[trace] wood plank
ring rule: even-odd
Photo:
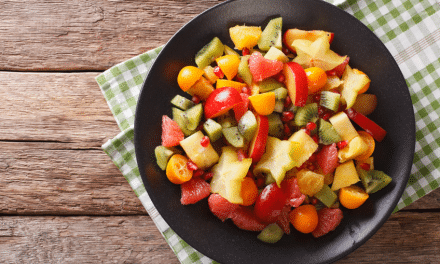
[[[14,217],[0,217],[0,253],[3,263],[135,263],[179,263],[177,259],[162,237],[149,216],[82,217]],[[440,256],[440,228],[438,224],[439,212],[418,213],[400,212],[392,216],[376,234],[365,244],[337,263],[437,263]]]
[[[0,55],[0,70],[37,71],[65,71],[88,70],[105,70],[118,63],[164,44],[187,22],[201,12],[223,1],[217,0],[200,0],[190,1],[168,0],[135,1],[77,0],[64,0],[46,1],[30,0],[25,2],[5,0],[0,2],[0,20],[2,24],[0,31],[0,41],[2,48]]]

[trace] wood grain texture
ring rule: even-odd
[[[193,1],[171,0],[127,1],[87,0],[66,0],[44,1],[32,0],[20,2],[5,0],[0,2],[0,20],[3,24],[0,28],[0,42],[2,46],[0,53],[0,70],[35,71],[65,71],[88,70],[104,70],[118,63],[157,47],[166,43],[175,32],[191,19],[203,11],[223,1],[217,0],[197,0]]]

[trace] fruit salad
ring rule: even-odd
[[[271,19],[263,29],[259,26],[239,25],[229,28],[230,37],[234,46],[229,47],[216,36],[195,54],[195,65],[189,65],[181,69],[177,78],[176,96],[171,100],[172,118],[164,115],[162,119],[162,144],[155,149],[157,164],[165,173],[170,182],[181,186],[181,204],[186,206],[206,199],[212,213],[221,221],[231,221],[240,229],[259,232],[256,238],[268,243],[275,243],[284,235],[293,232],[309,233],[316,238],[324,235],[337,228],[343,218],[344,211],[359,208],[371,195],[387,186],[392,179],[383,172],[374,169],[374,152],[376,143],[381,143],[387,132],[367,116],[376,109],[377,97],[368,91],[371,81],[365,73],[350,66],[350,56],[335,53],[330,47],[335,34],[320,30],[308,31],[296,28],[282,30],[282,17]],[[179,87],[187,96],[177,94]]]

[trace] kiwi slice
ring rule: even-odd
[[[165,170],[169,159],[171,158],[171,156],[177,153],[182,153],[177,149],[172,147],[158,146],[155,149],[155,155],[158,166],[163,170]]]
[[[284,101],[278,100],[275,101],[274,112],[278,113],[282,113],[284,110]]]
[[[225,138],[228,142],[230,144],[235,147],[239,148],[244,147],[244,138],[239,131],[237,126],[233,126],[235,127],[230,127],[224,128],[223,127],[222,132]]]
[[[284,134],[284,126],[282,121],[280,115],[276,113],[271,113],[273,114],[268,115],[269,131],[269,135],[274,137],[281,138]]]
[[[263,93],[275,90],[276,89],[281,87],[285,87],[285,85],[284,84],[279,82],[273,78],[267,78],[259,82],[258,83],[260,93]]]
[[[278,17],[270,20],[265,28],[262,33],[258,44],[259,49],[264,51],[268,51],[272,46],[277,48],[281,50],[282,48],[282,17]]]
[[[240,119],[238,123],[238,129],[241,134],[242,135],[248,140],[252,139],[257,129],[257,121],[255,116],[252,112],[248,110]]]
[[[198,126],[202,118],[203,114],[203,107],[201,103],[199,104],[198,104],[185,111],[185,117],[186,117],[188,121],[187,124],[187,128],[190,130],[195,130]]]
[[[209,65],[217,58],[223,55],[224,47],[223,43],[221,41],[218,37],[214,37],[213,39],[200,50],[196,53],[195,60],[196,63],[199,68],[202,69]]]
[[[275,223],[271,223],[273,224],[270,224],[263,229],[257,237],[260,240],[266,243],[270,243],[273,244],[277,242],[281,239],[284,234],[284,231]]]
[[[288,95],[288,91],[287,89],[283,87],[280,87],[273,90],[273,91],[275,94],[275,99],[278,100],[282,100],[286,99],[287,95]]]
[[[318,107],[317,103],[311,103],[297,109],[294,120],[295,125],[299,127],[305,126],[308,122],[316,122],[318,119]]]
[[[176,95],[171,101],[172,104],[177,107],[181,109],[182,110],[187,110],[195,105],[194,102],[180,95]]]
[[[318,130],[318,134],[320,142],[321,143],[325,145],[330,145],[330,144],[339,142],[343,139],[341,137],[331,123],[326,121],[322,119],[319,119]]]
[[[224,128],[231,127],[239,125],[238,124],[234,116],[232,116],[230,111],[222,115],[217,118],[217,122]]]
[[[203,128],[206,133],[210,139],[211,142],[214,142],[218,140],[222,135],[222,126],[218,123],[212,119],[207,119],[203,125]]]
[[[320,105],[335,112],[339,109],[340,99],[340,94],[328,91],[322,91],[320,97]]]
[[[172,107],[172,110],[173,120],[178,124],[185,136],[188,136],[192,135],[195,131],[196,130],[191,130],[187,128],[188,123],[188,119],[185,111],[181,111],[183,110],[176,108],[178,107]]]
[[[318,199],[320,201],[325,205],[330,208],[336,201],[338,197],[335,192],[331,190],[331,189],[328,185],[324,184],[320,191],[313,196]]]
[[[249,68],[248,62],[250,55],[245,55],[247,56],[242,56],[238,67],[238,71],[237,73],[240,78],[248,85],[250,86],[252,83],[252,75]]]
[[[227,55],[237,55],[235,56],[240,57],[240,54],[233,49],[226,45],[224,45],[224,54]]]
[[[370,194],[378,191],[382,189],[388,185],[392,180],[392,178],[383,172],[382,171],[374,170],[367,171],[360,169],[359,169],[358,173],[366,192]]]

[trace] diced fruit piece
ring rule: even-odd
[[[282,62],[285,63],[289,61],[289,58],[279,49],[275,47],[271,47],[268,51],[264,56],[264,58],[271,60],[277,60]]]
[[[342,80],[341,89],[341,98],[343,102],[347,105],[347,109],[352,107],[354,104],[358,95],[359,91],[364,88],[364,86],[368,85],[371,81],[366,74],[360,71],[353,69],[348,65],[347,65],[341,80]]]
[[[241,99],[242,97],[242,102],[234,106],[233,109],[235,117],[235,120],[238,122],[244,114],[248,111],[249,107],[249,95],[245,93],[240,93]]]
[[[338,197],[335,192],[331,190],[331,189],[328,185],[324,184],[321,190],[313,196],[315,197],[325,205],[329,208],[337,201]]]
[[[332,70],[326,73],[329,75],[332,75],[339,78],[342,77],[343,74],[347,65],[348,65],[349,61],[350,58],[347,55],[345,59],[340,65],[337,66]]]
[[[249,170],[252,161],[250,158],[246,158],[239,161],[235,148],[231,147],[222,147],[222,154],[220,157],[219,161],[212,169],[213,177],[211,181],[211,192],[219,194],[230,202],[238,204],[242,204],[243,200],[241,196],[241,188],[243,179],[245,178]]]
[[[238,123],[238,131],[239,131],[241,135],[243,135],[245,139],[250,140],[252,139],[257,129],[257,121],[254,114],[250,111],[247,111],[241,118]]]
[[[195,61],[199,69],[203,69],[207,66],[211,64],[215,59],[223,55],[224,48],[223,44],[218,37],[214,37],[213,39],[200,50],[196,53],[195,57]]]
[[[352,107],[352,109],[353,109],[362,114],[366,116],[367,115],[371,114],[375,109],[377,105],[377,96],[373,94],[359,94],[356,99],[356,101]]]
[[[324,175],[316,173],[312,171],[306,170],[302,170],[298,172],[296,177],[298,181],[298,185],[301,192],[302,193],[306,195],[312,196],[314,195],[321,190],[324,184]]]
[[[280,214],[285,204],[285,195],[281,188],[279,188],[275,182],[271,184],[266,186],[260,194],[257,199],[254,209],[255,215],[264,222],[271,223],[275,222]]]
[[[264,50],[262,51],[267,51],[272,47],[276,48],[280,50],[281,50],[282,46],[282,17],[278,17],[270,20],[265,28],[262,33],[259,41],[258,44],[259,49]]]
[[[376,123],[367,117],[359,113],[355,110],[351,108],[346,110],[345,111],[345,112],[352,121],[354,122],[367,132],[372,135],[375,140],[379,142],[381,142],[384,138],[385,137],[387,132],[381,127]]]
[[[340,102],[340,95],[341,94],[328,91],[322,91],[320,96],[320,100],[319,104],[322,106],[335,112],[337,112],[339,108]]]
[[[188,123],[188,119],[186,115],[186,112],[179,109],[175,107],[172,107],[172,111],[173,119],[178,125],[185,136],[189,136],[193,134],[196,131],[192,130],[189,130],[187,127]]]
[[[260,27],[252,26],[244,26],[239,25],[232,27],[229,29],[230,37],[234,44],[236,49],[241,50],[244,48],[248,48],[250,49],[257,45],[262,33],[262,31]]]
[[[273,243],[271,244],[278,242],[282,237],[284,233],[282,229],[275,223],[273,223],[264,228],[261,232],[257,237],[260,240],[267,243]]]
[[[277,101],[281,101],[285,99],[285,97],[286,99],[288,95],[288,91],[287,89],[283,87],[279,87],[279,88],[273,90],[273,91],[275,94],[275,98]]]
[[[343,141],[344,140],[349,141],[358,136],[358,134],[356,130],[347,115],[343,112],[340,112],[330,118],[329,120],[330,122],[341,137]]]
[[[204,77],[212,84],[213,84],[220,78],[215,74],[214,69],[210,64],[203,69],[204,73]]]
[[[248,86],[244,83],[242,83],[234,81],[222,79],[218,79],[220,80],[217,80],[216,88],[229,87],[235,88],[237,91],[241,92],[242,88]]]
[[[366,152],[369,148],[366,142],[359,136],[354,138],[349,142],[347,146],[342,149],[339,150],[338,153],[339,162],[342,163],[346,161],[354,158]]]
[[[297,167],[302,165],[305,161],[309,159],[312,154],[318,149],[318,144],[306,133],[304,129],[301,129],[293,134],[289,139],[289,141],[291,141],[299,143],[299,149],[294,154],[294,158]]]
[[[298,63],[305,68],[314,67],[318,67],[325,71],[331,70],[342,63],[345,60],[346,56],[342,57],[337,54],[330,49],[330,45],[327,37],[320,37],[312,42],[312,41],[301,39],[294,40],[292,44],[296,51],[298,56],[293,59],[293,61]]]
[[[368,170],[373,170],[374,168],[374,159],[371,155],[370,157],[364,160],[357,160],[355,161],[356,165],[356,168],[359,173],[359,169]],[[367,169],[361,167],[366,167],[364,166],[368,165]],[[364,165],[365,164],[367,165]]]
[[[266,151],[260,160],[256,165],[253,171],[254,175],[262,176],[269,175],[274,179],[279,187],[283,180],[287,171],[293,168],[296,164],[293,158],[294,152],[298,151],[298,147],[299,143],[296,143],[291,141],[283,140],[273,137],[268,137],[266,144]]]
[[[352,185],[356,183],[360,180],[352,159],[338,166],[335,171],[335,174],[333,182],[331,189],[334,191],[336,191],[344,187],[346,187]]]
[[[341,136],[340,136],[331,123],[326,121],[322,119],[319,119],[319,127],[318,131],[319,139],[320,143],[327,145],[339,142],[342,140]]]
[[[187,110],[195,105],[192,101],[180,95],[176,95],[171,101],[172,104],[177,107],[181,109],[182,110]]]
[[[235,55],[239,57],[240,57],[240,54],[228,46],[226,45],[224,45],[224,54],[227,55]]]
[[[366,171],[362,169],[358,169],[359,173],[359,176],[364,187],[367,193],[371,194],[376,192],[382,189],[389,184],[392,180],[392,178],[388,176],[388,175],[381,171],[370,169],[372,170]]]
[[[297,230],[302,233],[310,233],[314,231],[318,224],[318,214],[314,205],[307,204],[309,205],[303,205],[296,208],[290,213],[289,217],[292,224],[295,228]]]
[[[170,181],[171,182],[175,184],[181,184],[188,181],[192,178],[193,172],[193,171],[188,168],[187,165],[188,159],[184,156],[180,154],[176,154],[172,156],[168,162],[166,169],[166,175],[167,177]]]
[[[259,88],[259,92],[261,93],[265,93],[271,91],[273,91],[278,88],[283,87],[284,87],[284,85],[273,78],[266,78],[257,84]]]
[[[303,39],[308,40],[313,42],[314,41],[320,37],[325,36],[328,38],[330,44],[332,42],[334,35],[334,33],[322,31],[320,30],[315,30],[307,31],[294,28],[295,29],[289,29],[284,33],[283,38],[283,42],[289,50],[290,50],[295,53],[295,49],[292,45],[293,41],[296,39]]]
[[[220,68],[227,78],[228,80],[232,80],[236,75],[238,71],[238,67],[240,63],[240,59],[238,56],[234,55],[225,55],[216,59],[217,64]]]
[[[229,127],[237,126],[238,124],[238,123],[235,118],[234,118],[230,112],[231,111],[229,111],[222,115],[221,115],[216,119],[218,122],[222,127],[222,128]]]
[[[242,98],[239,92],[235,89],[231,87],[225,87],[214,90],[206,100],[204,110],[206,119],[217,117],[227,112],[231,109],[236,105],[242,102]]]
[[[242,135],[240,133],[237,126],[232,126],[234,127],[222,128],[222,133],[227,141],[227,142],[233,146],[238,148],[242,148],[244,145],[244,139]]]
[[[308,89],[310,95],[319,91],[323,88],[327,81],[327,76],[325,71],[320,68],[316,67],[312,67],[305,69],[305,71],[307,76],[308,84]]]
[[[336,229],[337,226],[339,225],[343,218],[343,213],[341,209],[337,208],[333,209],[329,208],[323,208],[318,211],[318,224],[314,231],[313,230],[312,234],[315,238],[320,237]]]
[[[368,148],[368,149],[361,154],[359,155],[354,158],[356,160],[364,160],[368,158],[373,154],[375,147],[375,142],[373,137],[368,133],[364,131],[358,131],[359,136],[361,137],[363,141],[367,144]]]
[[[180,144],[189,158],[196,164],[199,169],[205,169],[210,167],[218,161],[219,157],[217,153],[213,148],[210,143],[207,147],[203,147],[200,143],[204,136],[201,131],[197,131],[197,132],[181,141],[180,140]]]
[[[262,231],[266,226],[266,224],[262,223],[249,208],[241,206],[234,213],[231,217],[231,219],[236,226],[241,229],[249,231]]]
[[[271,60],[265,59],[261,53],[256,51],[252,53],[248,61],[249,68],[255,82],[259,82],[266,78],[273,76],[280,72],[283,68],[283,64],[281,61]]]
[[[165,170],[169,159],[170,159],[172,155],[177,154],[180,152],[175,148],[171,147],[157,146],[155,149],[155,153],[156,161],[159,167],[163,170]]]
[[[329,91],[333,90],[338,89],[338,88],[342,83],[342,82],[338,76],[332,76],[328,75],[327,77],[327,81],[325,85],[322,89],[324,91]]]
[[[203,128],[205,132],[208,136],[211,142],[214,142],[219,139],[222,135],[222,126],[218,123],[212,119],[207,119],[209,120],[206,120],[203,126]]]
[[[201,76],[198,81],[186,91],[190,95],[199,97],[202,100],[206,100],[210,94],[214,91],[214,87],[212,85],[207,79],[202,76]]]
[[[186,117],[188,121],[187,125],[187,129],[191,130],[195,130],[198,126],[202,118],[203,114],[203,107],[201,103],[199,104],[198,104],[185,111]]]
[[[186,91],[197,82],[204,73],[204,71],[196,67],[192,66],[186,66],[180,70],[177,80],[179,87],[184,91]]]
[[[269,125],[267,116],[258,115],[256,116],[257,122],[257,130],[250,144],[248,157],[252,158],[253,162],[258,162],[261,158],[264,152],[265,152],[266,142],[268,137]]]
[[[179,141],[180,142],[184,139],[184,135],[178,124],[167,116],[163,114],[162,119],[162,136],[161,134],[162,145],[166,147],[171,147],[179,145]]]
[[[241,57],[240,62],[238,69],[238,75],[247,85],[251,85],[252,83],[252,74],[250,71],[248,62],[250,55],[246,55]]]
[[[241,191],[241,196],[243,200],[242,206],[249,206],[255,203],[259,193],[254,179],[250,177],[245,177],[243,181],[242,180]]]
[[[199,178],[193,178],[185,183],[181,184],[181,193],[182,191],[181,200],[181,204],[183,205],[194,204],[210,195],[210,185],[206,181],[201,178],[197,177]]]
[[[298,64],[294,62],[289,62],[284,64],[283,71],[285,78],[285,83],[289,93],[292,103],[296,106],[303,107],[306,103],[308,94],[307,81],[307,76],[303,68]]]
[[[280,117],[281,116],[275,113],[271,113],[273,114],[268,115],[269,129],[269,135],[274,137],[278,137],[279,138],[283,136],[284,126]]]
[[[289,206],[284,206],[282,210],[275,223],[278,225],[285,234],[290,234],[290,225],[289,214],[291,210],[291,207]]]
[[[344,187],[340,189],[339,194],[339,200],[342,206],[343,205],[345,208],[350,209],[355,209],[359,207],[367,200],[369,196],[363,189],[358,186],[354,185]]]
[[[338,161],[338,150],[335,143],[332,144],[323,146],[316,156],[318,165],[321,169],[323,174],[325,175],[333,173],[333,172],[339,164]]]
[[[268,115],[272,113],[274,109],[275,105],[275,94],[272,92],[268,92],[266,93],[258,94],[250,96],[249,100],[254,110],[260,115]]]
[[[301,193],[299,187],[297,183],[297,179],[295,178],[288,178],[290,179],[286,179],[281,182],[281,187],[286,196],[286,201],[285,203],[287,206],[296,207],[300,206],[303,202],[305,198],[305,195]]]
[[[294,118],[295,122],[295,126],[302,127],[306,125],[310,122],[316,122],[318,119],[318,107],[317,103],[311,103],[299,108],[298,108]]]
[[[231,218],[231,217],[239,207],[240,205],[229,202],[228,200],[224,198],[221,195],[214,193],[209,196],[208,200],[208,204],[210,209],[213,214],[219,218],[223,223],[226,219]]]

